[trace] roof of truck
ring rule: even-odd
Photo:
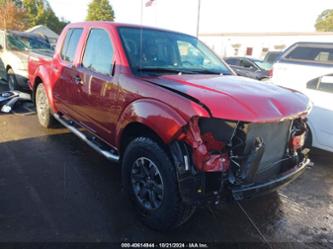
[[[101,25],[106,25],[116,27],[128,27],[139,28],[152,29],[161,31],[170,32],[176,33],[190,35],[182,32],[171,30],[155,27],[143,25],[136,24],[122,23],[115,22],[109,21],[88,21],[86,22],[82,22],[72,23],[68,24],[68,27],[79,27],[77,26],[85,27],[89,27]]]

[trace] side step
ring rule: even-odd
[[[102,143],[97,141],[98,140],[94,137],[89,137],[78,129],[79,128],[75,127],[75,123],[71,121],[68,121],[64,119],[58,114],[53,114],[54,118],[76,135],[82,140],[87,143],[90,147],[98,152],[104,156],[108,159],[116,162],[119,161],[119,155],[116,154],[115,150]]]

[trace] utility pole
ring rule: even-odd
[[[198,4],[197,17],[197,27],[196,34],[197,38],[199,36],[200,26],[200,22],[201,6],[201,0],[198,0]]]

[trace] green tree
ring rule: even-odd
[[[317,31],[326,32],[333,32],[333,9],[326,9],[328,10],[324,10],[318,17],[316,21],[315,27]]]
[[[88,13],[86,19],[88,21],[114,21],[114,11],[108,0],[92,0],[88,7]]]
[[[23,5],[25,9],[27,14],[27,18],[29,26],[32,27],[38,25],[44,25],[56,32],[60,33],[66,24],[68,23],[64,21],[59,19],[55,14],[50,5],[46,0],[23,0]]]

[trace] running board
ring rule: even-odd
[[[113,149],[109,150],[107,150],[104,148],[99,144],[98,144],[94,138],[90,139],[82,132],[77,128],[74,126],[74,122],[65,120],[58,114],[53,114],[54,118],[58,121],[64,126],[76,135],[82,140],[87,143],[90,147],[98,152],[104,156],[108,159],[114,161],[119,161],[119,156],[114,153],[112,153]]]

